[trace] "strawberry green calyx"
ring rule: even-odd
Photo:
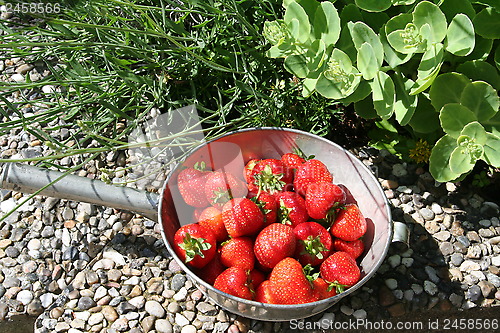
[[[196,162],[193,167],[196,170],[201,171],[205,171],[207,170],[206,165],[207,164],[203,161],[201,162]]]
[[[321,241],[320,236],[312,237],[313,236],[308,236],[306,240],[301,240],[301,241],[304,245],[304,250],[300,253],[303,254],[308,254],[319,259],[323,259],[324,257],[322,252],[327,251],[329,251],[328,250]]]
[[[186,259],[186,263],[194,259],[196,255],[200,256],[202,258],[206,257],[203,252],[208,250],[211,248],[211,244],[207,242],[205,238],[196,238],[187,233],[183,239],[183,243],[179,244],[179,247],[185,251]]]
[[[304,266],[303,269],[304,274],[308,280],[312,283],[315,280],[320,276],[320,273],[318,272],[314,272],[314,267],[309,264],[308,264]]]
[[[331,291],[334,287],[335,289],[337,294],[344,292],[347,286],[339,283],[338,281],[333,281],[335,282],[330,283],[328,289],[326,290]]]
[[[291,207],[287,207],[283,201],[281,198],[278,210],[279,217],[278,219],[280,223],[287,225],[291,225],[293,224],[290,218],[290,214],[293,210],[293,208]]]
[[[265,208],[266,204],[266,202],[258,200],[258,196],[256,196],[252,198],[249,199],[252,201],[259,207],[264,215],[269,213],[273,210],[270,209],[267,209]],[[258,194],[260,194],[259,192]]]
[[[273,194],[281,191],[286,184],[281,180],[283,177],[283,173],[276,174],[272,172],[272,168],[267,164],[262,171],[254,176],[255,179],[260,192],[261,191],[267,192]]]
[[[315,157],[315,155],[311,155],[307,156],[299,147],[295,147],[292,149],[293,153],[307,161],[307,160],[314,159]]]
[[[211,201],[212,205],[223,204],[227,202],[233,198],[230,192],[230,190],[220,187],[216,189],[218,190],[213,191],[213,196]]]

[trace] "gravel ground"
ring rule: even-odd
[[[89,204],[36,196],[0,225],[0,321],[23,313],[36,317],[35,332],[108,332],[281,332],[294,331],[295,323],[284,322],[272,323],[242,318],[220,309],[205,298],[170,257],[163,244],[157,223],[132,213]],[[391,248],[383,264],[372,279],[361,288],[325,312],[300,322],[304,324],[341,322],[363,319],[375,321],[410,317],[414,314],[461,311],[465,314],[473,308],[490,308],[500,304],[500,226],[498,205],[466,191],[452,183],[435,183],[429,173],[415,165],[403,163],[384,151],[362,148],[353,151],[377,176],[391,204],[394,221],[405,222],[411,232],[409,249]],[[48,148],[23,130],[0,138],[0,157],[33,157],[48,154]],[[23,80],[28,71],[33,81],[50,74],[36,64],[25,64],[22,59],[0,61],[1,79],[9,82]],[[84,166],[77,174],[88,178],[99,178],[99,167],[115,168],[133,162],[134,157],[123,153],[110,153]],[[4,214],[27,196],[20,193],[1,191],[0,210]],[[56,122],[50,125],[65,125],[62,129],[53,133],[54,137],[71,142],[73,127]],[[43,110],[43,104],[38,102],[21,111],[26,116]],[[54,87],[43,87],[40,92],[31,92],[32,99],[48,96]],[[71,166],[81,162],[81,156],[59,160],[60,165]],[[157,188],[163,179],[154,177],[139,184],[142,189],[150,184]],[[137,178],[137,174],[119,171],[114,180]],[[12,96],[13,102],[20,96]]]

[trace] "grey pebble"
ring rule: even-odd
[[[94,300],[90,297],[81,297],[78,301],[78,305],[77,307],[81,310],[87,310],[95,306],[96,306],[96,304]]]
[[[185,275],[183,274],[176,274],[171,278],[170,288],[175,291],[179,291],[184,285],[187,279]]]
[[[467,291],[465,295],[467,299],[468,299],[473,302],[476,302],[481,299],[482,295],[482,293],[481,288],[477,285],[472,285]]]

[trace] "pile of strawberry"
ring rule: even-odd
[[[194,208],[193,222],[178,229],[174,237],[174,248],[178,256],[202,279],[223,292],[246,299],[275,304],[298,304],[312,302],[331,297],[354,285],[360,278],[360,269],[356,260],[364,251],[363,237],[367,228],[366,220],[355,203],[346,203],[346,189],[333,183],[333,178],[325,164],[315,158],[307,160],[298,154],[288,152],[279,159],[253,159],[249,161],[240,175],[219,171],[207,171],[197,165],[182,170],[177,178],[179,191],[185,202]]]

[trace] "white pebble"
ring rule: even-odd
[[[115,250],[113,249],[108,249],[104,251],[103,255],[103,259],[109,259],[113,260],[116,264],[120,266],[124,266],[126,264],[124,256]]]
[[[355,311],[351,308],[345,305],[342,305],[340,308],[341,312],[344,313],[344,314],[349,316],[353,314],[354,312]]]
[[[356,310],[353,314],[353,316],[357,319],[365,319],[367,316],[367,312],[363,309],[358,309],[360,310]]]
[[[433,295],[437,294],[438,290],[437,285],[432,282],[428,280],[424,281],[424,289],[429,295]]]
[[[47,308],[52,304],[54,298],[54,294],[50,293],[45,293],[40,296],[40,300],[42,305],[42,307]]]
[[[392,290],[396,289],[398,284],[397,280],[393,278],[388,278],[390,279],[385,280],[385,283],[388,288]]]
[[[33,297],[34,297],[32,292],[28,290],[23,290],[19,292],[16,297],[16,300],[20,302],[24,305],[28,305],[33,299]]]
[[[174,300],[178,301],[182,301],[186,299],[188,292],[186,288],[184,287],[182,287],[173,297]]]
[[[38,239],[34,238],[29,241],[27,245],[28,250],[32,250],[35,251],[40,249],[41,247],[41,241]]]
[[[400,265],[401,263],[401,256],[397,255],[399,254],[394,254],[396,255],[393,255],[388,258],[388,262],[391,267],[394,268]]]
[[[7,200],[0,202],[0,211],[6,213],[15,208],[17,205],[14,199],[12,198],[7,199]]]
[[[482,220],[481,221],[480,219],[479,224],[482,226],[487,228],[491,226],[492,224],[490,220],[484,219]]]
[[[175,316],[175,323],[182,327],[188,325],[190,323],[188,319],[186,317],[179,313],[176,313]]]
[[[407,258],[402,258],[402,260],[401,261],[404,266],[409,268],[410,267],[413,265],[414,259],[409,257]]]
[[[21,74],[16,73],[11,76],[11,79],[15,82],[24,82],[25,79],[23,75]]]
[[[422,293],[423,291],[423,287],[421,285],[417,284],[412,284],[411,288],[417,295]]]

